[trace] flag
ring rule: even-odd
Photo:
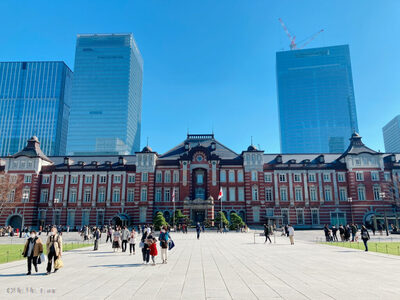
[[[218,195],[218,200],[222,199],[223,195],[222,187],[221,186],[220,191]]]
[[[175,202],[175,189],[173,189],[172,198],[172,202]]]

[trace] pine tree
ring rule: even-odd
[[[236,230],[240,228],[241,226],[245,225],[245,224],[240,216],[236,213],[232,213],[230,216],[231,221],[230,228],[232,230]]]
[[[162,212],[158,212],[154,218],[153,221],[154,226],[157,231],[161,229],[161,227],[168,224],[165,219]]]
[[[214,220],[214,226],[219,227],[221,226],[221,215],[222,217],[222,221],[223,227],[224,225],[229,226],[229,222],[226,217],[225,214],[220,211],[217,215]]]

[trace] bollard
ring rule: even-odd
[[[388,255],[388,245],[386,243],[386,252]]]
[[[377,243],[375,243],[375,244],[376,251],[374,252],[378,252],[377,249]]]

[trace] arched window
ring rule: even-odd
[[[252,188],[252,200],[254,201],[258,201],[258,188],[255,184]]]

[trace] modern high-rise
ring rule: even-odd
[[[41,62],[0,62],[0,156],[5,156],[21,150],[25,147],[26,140],[33,136],[37,136],[41,142],[41,148],[46,155],[65,155],[66,151],[72,77],[72,72],[64,62],[58,61],[45,61]]]
[[[392,153],[396,152],[400,152],[400,115],[398,115],[394,118],[383,127],[382,132],[383,130],[383,135],[385,148],[385,152]]]
[[[139,150],[140,146],[142,95],[142,85],[143,63],[141,55],[132,34],[81,34],[77,37],[71,109],[67,151],[70,154],[80,155],[101,154],[130,154]]]
[[[280,128],[281,152],[286,153],[339,153],[344,151],[349,143],[348,138],[354,131],[358,132],[358,127],[351,66],[349,45],[335,46],[300,50],[282,51],[276,53],[276,70]]]

